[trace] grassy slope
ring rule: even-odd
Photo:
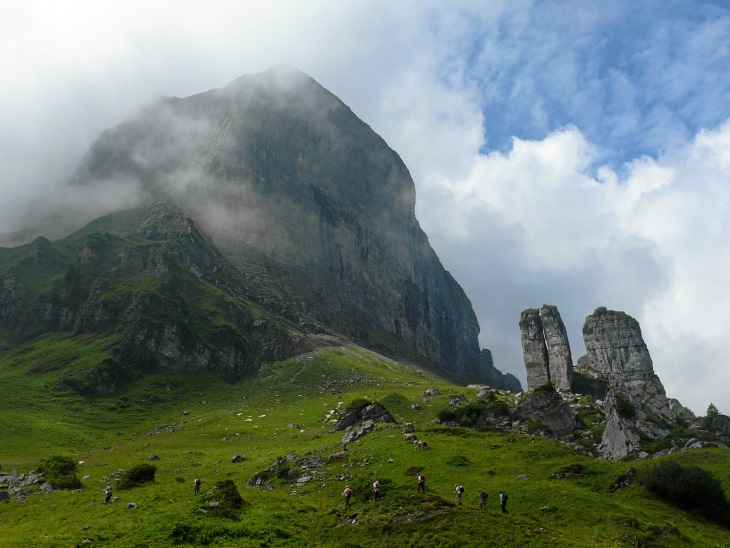
[[[41,457],[62,454],[86,461],[78,476],[88,475],[82,491],[30,495],[25,503],[0,504],[4,546],[76,546],[87,538],[102,546],[164,546],[187,541],[218,546],[370,546],[473,545],[588,546],[680,545],[725,546],[730,544],[730,533],[657,500],[638,485],[609,495],[606,488],[630,465],[584,458],[558,443],[523,435],[506,436],[463,429],[444,429],[430,423],[451,395],[462,393],[473,399],[476,390],[452,386],[428,374],[419,373],[358,349],[329,349],[307,358],[270,365],[257,379],[231,385],[212,376],[167,372],[146,376],[111,397],[89,400],[53,388],[58,372],[51,367],[30,375],[29,368],[60,361],[53,356],[100,357],[108,340],[89,338],[68,339],[57,335],[0,354],[1,466],[28,471]],[[329,433],[328,410],[361,397],[392,402],[389,409],[401,421],[415,422],[418,436],[430,443],[432,451],[419,451],[403,441],[399,430],[382,427],[348,447],[347,460],[331,463],[308,485],[294,489],[289,482],[277,482],[273,491],[246,487],[247,478],[271,465],[276,457],[293,452],[329,456],[343,433]],[[204,478],[203,492],[220,479],[232,479],[249,505],[239,522],[206,516],[198,510],[202,500],[191,495],[194,475]],[[113,471],[146,462],[152,452],[160,456],[155,484],[116,493],[123,502],[103,506],[102,488]],[[730,487],[730,455],[716,449],[672,455],[683,463],[702,465]],[[550,474],[570,464],[583,464],[585,473],[568,479],[552,479]],[[377,506],[369,499],[368,484],[376,477],[383,483],[383,498]],[[416,495],[414,469],[422,469],[428,478],[426,497]],[[502,489],[510,493],[510,515],[498,514],[497,491]],[[451,492],[457,481],[467,487],[463,506],[455,508]],[[341,493],[347,482],[354,487],[353,506],[345,515]],[[478,511],[477,488],[489,491],[489,513]],[[443,395],[421,402],[423,390],[437,385]],[[248,457],[243,463],[231,463],[234,452]],[[467,458],[466,466],[453,465],[455,455]],[[409,403],[422,403],[422,410],[411,411]],[[637,462],[639,470],[653,463]],[[132,500],[139,508],[125,509]]]

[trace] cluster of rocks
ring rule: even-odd
[[[0,501],[23,500],[37,488],[42,492],[48,493],[54,489],[51,485],[43,482],[42,474],[32,472],[24,473],[19,473],[17,469],[12,469],[10,474],[4,473],[0,473],[0,487],[6,490],[0,490]]]
[[[395,423],[396,421],[384,407],[377,403],[365,404],[343,415],[337,422],[335,426],[336,431],[345,431],[341,444],[345,445],[358,439],[370,432],[376,430],[376,423]]]
[[[586,440],[590,441],[596,453],[602,457],[616,460],[628,457],[644,458],[651,455],[641,447],[664,440],[663,448],[652,455],[659,456],[674,450],[704,446],[726,447],[730,439],[730,418],[719,414],[697,421],[693,413],[676,400],[667,398],[663,385],[655,373],[648,349],[642,337],[639,322],[627,314],[600,307],[587,317],[583,329],[586,354],[578,360],[574,368],[565,327],[555,306],[545,305],[539,309],[529,309],[522,312],[519,321],[529,392],[518,396],[512,420],[541,423],[544,434],[563,438],[581,452],[588,452]],[[669,434],[675,425],[698,431],[723,441],[678,444]],[[582,405],[583,391],[595,401],[592,407],[593,427],[602,431],[600,442],[590,430],[581,430],[576,415]],[[546,389],[550,384],[556,390]]]

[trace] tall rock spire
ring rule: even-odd
[[[549,367],[548,362],[548,353],[545,340],[543,326],[540,315],[540,311],[536,309],[527,309],[522,312],[519,324],[521,332],[521,337],[524,361],[526,369],[528,389],[543,385],[550,381]]]
[[[570,347],[567,336],[567,332],[557,307],[549,305],[542,305],[540,313],[548,355],[549,377],[556,389],[565,392],[570,392],[573,373],[573,365]]]

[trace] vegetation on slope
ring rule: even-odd
[[[231,385],[208,373],[156,372],[134,380],[112,396],[88,399],[48,383],[57,370],[29,376],[22,355],[34,355],[40,366],[43,359],[31,349],[0,353],[0,399],[14,403],[0,422],[4,442],[0,475],[14,468],[26,472],[48,455],[65,455],[74,462],[81,461],[82,490],[33,491],[23,502],[0,503],[4,520],[3,544],[9,546],[168,546],[179,545],[244,546],[447,546],[454,545],[611,546],[728,545],[729,531],[697,514],[673,507],[640,483],[609,494],[608,489],[629,465],[584,457],[563,444],[531,435],[443,425],[436,415],[461,393],[474,402],[476,390],[458,387],[358,348],[338,347],[269,365],[255,379]],[[358,399],[381,402],[400,423],[413,422],[418,438],[427,441],[432,450],[419,450],[403,439],[400,425],[383,425],[348,446],[343,458],[332,459],[344,432],[332,432],[337,410]],[[687,467],[700,465],[720,481],[726,494],[730,479],[728,452],[716,449],[682,452],[658,460]],[[103,486],[155,454],[155,480],[128,490],[115,491],[122,501],[103,505]],[[277,461],[281,456],[288,466],[265,487],[249,487],[248,480]],[[509,492],[509,514],[499,513],[498,490]],[[369,486],[377,478],[382,484],[382,499],[375,504]],[[466,487],[462,506],[455,505],[453,492],[456,482]],[[427,476],[425,496],[416,492],[416,475],[419,471]],[[489,492],[488,511],[479,511],[478,488]],[[355,492],[348,510],[340,493],[349,484]],[[658,461],[632,463],[640,473],[651,469]],[[202,495],[193,495],[193,477],[203,478]],[[92,351],[97,341],[71,341]],[[320,458],[322,466],[307,467],[306,460]],[[436,387],[441,395],[424,397],[424,391]],[[230,495],[222,509],[219,491]]]

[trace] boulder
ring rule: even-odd
[[[537,420],[555,436],[563,436],[571,433],[576,427],[576,417],[569,405],[565,403],[559,393],[553,390],[540,390],[526,396],[518,405],[513,416],[525,420]]]
[[[375,430],[376,426],[374,422],[367,419],[357,426],[350,428],[342,438],[342,444],[344,445],[354,441],[362,437],[366,434]]]
[[[599,452],[607,458],[613,460],[618,460],[638,452],[640,448],[640,438],[638,434],[632,427],[631,423],[627,419],[621,418],[615,408],[609,412],[609,417],[598,448]]]

